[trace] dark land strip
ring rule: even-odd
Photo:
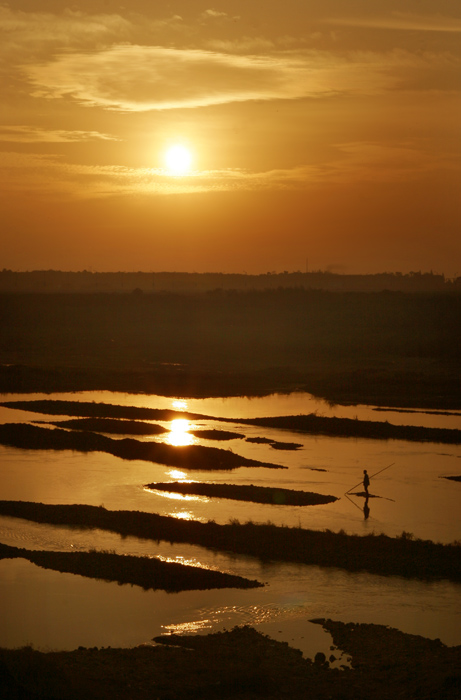
[[[168,429],[156,424],[134,420],[103,418],[82,418],[51,422],[49,424],[59,428],[65,428],[75,430],[84,430],[109,434],[132,435],[158,435],[170,432]],[[188,434],[201,438],[209,440],[224,441],[244,438],[243,434],[230,431],[211,429],[199,429],[195,430],[187,430]]]
[[[432,428],[417,426],[396,425],[386,422],[358,420],[354,419],[318,416],[314,414],[304,415],[286,416],[250,419],[238,419],[239,423],[275,428],[310,434],[319,434],[340,437],[353,437],[389,440],[389,439],[450,444],[461,444],[461,429]]]
[[[37,522],[66,526],[74,526],[85,529],[97,528],[129,536],[168,542],[186,542],[215,550],[253,556],[264,561],[287,561],[327,567],[337,567],[352,571],[365,571],[382,575],[391,575],[432,580],[448,579],[457,582],[461,581],[461,546],[457,544],[443,544],[414,539],[407,532],[398,538],[391,538],[383,534],[362,536],[326,531],[316,531],[293,527],[278,527],[271,524],[240,523],[232,522],[223,526],[214,522],[185,521],[175,518],[137,511],[110,511],[101,506],[77,505],[53,505],[30,502],[12,501],[0,501],[0,515],[23,518]]]
[[[206,635],[167,635],[154,638],[155,645],[144,645],[129,649],[80,647],[73,651],[40,652],[29,647],[14,650],[0,649],[0,694],[10,700],[115,700],[247,700],[371,700],[391,700],[395,698],[426,700],[458,700],[461,682],[461,647],[448,647],[439,641],[408,634],[381,625],[344,623],[330,620],[317,620],[333,637],[335,647],[331,655],[340,655],[338,648],[351,656],[351,668],[334,669],[318,654],[315,661],[304,658],[300,651],[245,626]]]
[[[461,343],[461,294],[440,293],[362,292],[327,292],[316,289],[217,290],[204,294],[166,293],[141,294],[123,293],[1,293],[0,299],[0,392],[107,390],[190,397],[264,395],[302,390],[339,403],[363,403],[383,406],[437,408],[448,410],[461,409],[459,358]]]
[[[207,418],[205,415],[165,409],[119,405],[104,403],[55,400],[44,400],[20,401],[11,401],[0,403],[1,406],[12,409],[16,409],[50,415],[65,415],[76,417],[111,419],[146,420],[169,421],[180,418],[193,420]]]
[[[262,487],[251,485],[238,485],[191,482],[170,482],[162,483],[158,482],[145,485],[149,489],[186,494],[207,496],[213,498],[220,498],[266,504],[294,506],[307,506],[331,503],[339,499],[335,497],[316,493],[282,488]]]
[[[273,449],[284,450],[290,450],[294,451],[299,449],[303,447],[303,445],[298,443],[286,442],[282,442],[267,438],[261,437],[247,437],[246,442],[258,444],[269,444]]]
[[[168,429],[156,424],[132,420],[105,418],[82,418],[78,419],[74,419],[51,422],[48,424],[58,428],[62,428],[111,434],[128,435],[158,435],[168,433]]]
[[[23,558],[43,568],[109,581],[140,586],[145,590],[164,590],[168,592],[178,592],[188,590],[207,590],[221,588],[252,588],[264,586],[261,583],[230,574],[173,562],[165,562],[155,558],[133,556],[101,551],[79,552],[62,552],[39,550],[31,550],[13,547],[0,543],[0,559]]]
[[[100,403],[68,401],[38,400],[40,401],[16,401],[0,403],[4,407],[54,415],[69,415],[134,419],[171,420],[178,417],[195,419],[208,419],[229,423],[236,423],[281,429],[310,434],[340,437],[354,437],[389,440],[389,439],[450,444],[461,444],[461,430],[456,429],[434,428],[418,426],[395,425],[387,422],[358,420],[354,419],[319,416],[315,414],[244,419],[215,417],[202,414],[192,414],[139,407],[129,407]],[[294,447],[296,443],[281,443],[286,450],[290,444]]]
[[[47,450],[73,450],[87,453],[96,451],[108,453],[125,460],[142,460],[190,470],[229,470],[241,467],[263,467],[277,469],[285,469],[286,467],[242,457],[228,450],[198,445],[182,446],[178,447],[156,442],[142,442],[131,438],[119,439],[112,439],[106,436],[90,432],[42,428],[35,425],[21,424],[2,424],[0,428],[0,444],[23,449]]]

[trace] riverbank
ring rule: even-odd
[[[175,397],[200,398],[240,396],[264,396],[276,393],[307,392],[332,403],[349,405],[366,404],[384,407],[461,410],[459,363],[449,360],[442,366],[418,359],[401,361],[397,365],[391,361],[378,362],[376,366],[370,365],[365,357],[345,361],[338,357],[333,361],[327,357],[309,360],[303,369],[294,368],[285,364],[249,371],[225,369],[214,370],[167,364],[147,369],[68,366],[60,366],[60,358],[56,357],[54,366],[10,363],[0,365],[0,393],[46,393],[106,390],[117,392],[152,394]],[[53,358],[53,350],[47,346]]]
[[[156,637],[153,644],[130,649],[82,648],[69,652],[42,652],[27,648],[16,650],[0,649],[0,693],[11,700],[82,700],[199,700],[304,700],[308,697],[324,700],[389,700],[398,697],[426,700],[458,700],[461,676],[461,647],[448,648],[437,640],[430,640],[376,625],[357,625],[325,620],[317,620],[332,635],[335,646],[350,654],[352,668],[330,668],[327,659],[319,655],[315,660],[305,659],[299,651],[246,627],[207,635],[176,635]]]
[[[176,592],[188,590],[207,590],[219,588],[253,588],[263,586],[260,582],[214,570],[172,562],[166,562],[153,557],[142,557],[127,555],[119,555],[114,552],[96,551],[84,552],[80,551],[64,552],[25,549],[10,546],[0,543],[0,559],[24,558],[40,567],[97,579],[139,586],[146,590],[162,590],[170,592]]]
[[[101,506],[77,505],[53,505],[33,502],[11,501],[0,501],[0,515],[22,518],[36,522],[89,529],[96,528],[117,533],[123,536],[133,536],[145,539],[194,544],[213,550],[251,556],[263,561],[277,561],[294,562],[325,567],[336,567],[351,571],[365,571],[381,575],[391,575],[430,580],[446,579],[457,582],[461,582],[461,544],[444,544],[415,539],[405,531],[400,538],[392,538],[382,534],[362,536],[304,529],[299,527],[280,527],[270,524],[240,523],[235,521],[222,526],[213,521],[201,522],[136,511],[110,511]]]
[[[309,506],[330,503],[338,500],[336,497],[309,492],[283,488],[258,487],[253,485],[241,485],[188,482],[169,482],[163,483],[158,482],[147,484],[144,488],[188,495],[199,495],[214,498],[220,498],[267,504],[282,505]]]
[[[52,415],[90,416],[99,418],[96,422],[86,421],[87,428],[98,428],[105,432],[103,424],[98,421],[106,418],[171,421],[176,418],[195,420],[209,420],[281,429],[310,434],[337,437],[366,438],[384,440],[390,439],[451,444],[461,444],[461,430],[416,426],[396,425],[386,422],[319,416],[315,414],[258,418],[225,418],[193,413],[99,403],[55,400],[5,401],[0,406]],[[125,447],[124,451],[110,439],[89,432],[71,437],[71,433],[65,435],[63,430],[48,431],[37,426],[21,426],[17,424],[6,424],[0,427],[0,443],[27,447],[31,449],[46,442],[50,449],[63,449],[60,444],[74,445],[71,449],[87,451],[98,449],[122,457],[126,454],[147,455],[123,458],[149,459],[149,453],[160,455],[156,461],[169,464],[174,462],[164,462],[166,451],[170,460],[177,458],[170,446],[150,442],[151,449],[136,440],[124,441]],[[231,457],[228,451],[202,447],[195,451],[198,459],[201,453],[204,459],[204,468],[212,468],[207,465],[213,454],[217,465],[223,462],[226,466],[215,468],[231,468],[241,459],[241,466],[261,466],[261,463],[241,458]],[[263,438],[251,438],[255,442],[268,442],[276,449],[298,449],[301,445],[294,443],[283,443]],[[79,430],[80,422],[66,421],[61,425]],[[53,448],[53,433],[56,439],[56,447]],[[111,426],[110,432],[117,432]],[[123,423],[118,426],[123,430]],[[272,467],[277,465],[267,464]]]

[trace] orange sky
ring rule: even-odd
[[[284,0],[212,2],[132,0],[124,5],[111,0],[40,0],[0,1],[0,268],[26,269],[261,272],[306,270],[328,270],[345,273],[419,270],[461,275],[460,187],[461,115],[461,6],[458,0]],[[172,144],[183,144],[192,152],[192,170],[183,177],[166,170],[165,152]]]

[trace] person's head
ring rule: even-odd
[[[364,472],[362,473],[367,474],[367,470],[366,469],[362,471]]]

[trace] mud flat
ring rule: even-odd
[[[112,439],[104,435],[82,431],[72,432],[60,429],[49,429],[27,424],[2,424],[0,428],[0,444],[26,449],[45,450],[74,450],[82,452],[105,452],[126,460],[141,460],[168,465],[187,470],[230,470],[240,467],[263,467],[277,469],[287,468],[271,463],[265,463],[240,456],[228,450],[197,445],[175,447],[164,443],[142,442],[131,438],[119,439]]]
[[[36,700],[114,700],[225,700],[305,700],[310,697],[319,700],[388,700],[395,698],[426,700],[458,700],[461,674],[461,647],[448,648],[440,642],[405,634],[383,626],[346,624],[329,620],[318,620],[333,636],[334,643],[351,656],[351,668],[332,668],[318,655],[315,661],[304,658],[301,652],[282,642],[276,641],[247,626],[207,635],[171,635],[153,638],[155,645],[145,645],[130,649],[84,648],[66,652],[39,652],[28,647],[16,650],[0,649],[0,691],[5,698]]]
[[[62,552],[26,549],[13,547],[0,543],[0,559],[23,558],[43,568],[80,575],[86,577],[140,586],[145,590],[164,590],[170,592],[176,592],[188,590],[207,590],[219,588],[252,588],[264,586],[257,581],[217,571],[171,562],[165,562],[155,558],[120,555],[110,552],[99,551],[81,552]]]
[[[190,413],[166,409],[157,409],[144,407],[126,406],[105,403],[70,401],[46,399],[44,400],[20,401],[9,401],[0,403],[0,405],[8,408],[29,411],[49,415],[66,415],[76,417],[80,417],[112,419],[145,420],[169,421],[177,418],[198,419],[207,417],[200,414]]]
[[[88,529],[95,528],[156,541],[185,542],[220,551],[253,556],[263,561],[287,561],[329,567],[336,567],[351,571],[365,571],[382,575],[392,575],[430,580],[446,579],[457,582],[461,581],[461,545],[455,543],[446,545],[412,538],[407,532],[395,539],[382,534],[362,536],[311,530],[295,527],[280,527],[270,524],[241,523],[235,522],[223,525],[213,522],[185,521],[175,518],[137,511],[110,511],[101,506],[77,505],[54,505],[31,502],[13,501],[0,501],[0,515],[23,518],[37,522]]]
[[[240,423],[287,430],[310,434],[319,434],[340,437],[366,438],[387,440],[391,439],[424,442],[428,441],[437,443],[454,444],[461,444],[461,430],[456,429],[434,428],[417,426],[395,425],[387,422],[356,420],[354,419],[318,416],[314,414],[303,415],[248,419],[238,419]]]
[[[4,407],[36,412],[51,415],[65,415],[106,418],[141,420],[172,420],[179,417],[195,420],[204,419],[282,429],[303,433],[342,437],[365,438],[387,440],[391,439],[424,442],[431,442],[449,444],[461,444],[461,430],[416,426],[396,425],[380,421],[367,421],[345,418],[319,416],[315,414],[258,418],[219,418],[202,414],[185,413],[161,409],[152,409],[140,407],[129,407],[100,403],[46,400],[37,401],[17,401],[0,403]],[[280,443],[271,440],[272,446],[277,449],[296,449],[300,446],[296,443]],[[265,437],[252,440],[266,441]]]
[[[245,439],[248,442],[258,444],[269,444],[272,448],[280,450],[297,450],[303,447],[303,445],[299,443],[287,442],[282,442],[273,440],[268,438],[260,437],[250,437]]]
[[[171,482],[159,483],[146,484],[145,488],[170,492],[219,498],[275,505],[306,506],[330,503],[338,500],[336,497],[309,492],[280,488],[260,487],[252,485],[239,485],[190,482]]]
[[[168,430],[159,425],[140,421],[121,419],[120,420],[107,418],[82,418],[80,419],[74,419],[51,422],[47,424],[54,426],[54,427],[111,434],[132,435],[159,435],[168,432]]]

